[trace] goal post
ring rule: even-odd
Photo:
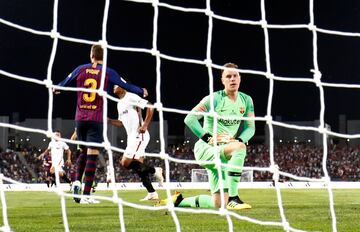
[[[206,169],[192,169],[191,172],[191,182],[208,182],[208,174]],[[253,170],[243,170],[241,177],[241,182],[253,182]]]

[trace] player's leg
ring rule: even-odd
[[[59,167],[59,175],[65,182],[70,184],[71,182],[71,181],[66,174],[65,170],[61,167]]]
[[[242,169],[243,168],[246,155],[246,148],[245,144],[238,142],[233,142],[226,145],[223,150],[221,155],[224,155],[228,160],[228,164],[236,167],[228,167],[226,174],[225,172],[227,185],[229,189],[229,202],[227,208],[230,209],[240,210],[241,209],[250,209],[251,207],[250,205],[245,203],[239,198],[238,193],[238,184],[240,181]]]
[[[87,149],[88,148],[83,145],[78,146],[80,149],[79,154],[77,158],[76,165],[75,181],[75,185],[81,184],[86,164],[87,156]],[[89,128],[87,122],[80,121],[76,121],[77,140],[82,141],[86,141]]]
[[[55,170],[55,167],[53,166],[51,166],[50,171],[51,184],[50,187],[52,187],[55,183],[55,187],[56,185]]]
[[[82,182],[85,169],[87,157],[87,149],[88,148],[83,145],[79,145],[79,154],[78,154],[75,166],[76,167],[75,172],[74,190],[74,194],[81,194],[81,184]],[[78,121],[76,121],[77,139],[80,141],[86,141],[87,137],[88,130],[88,126],[86,122]],[[81,201],[80,200],[79,198],[73,199],[77,202]]]
[[[140,201],[151,200],[157,200],[159,199],[158,195],[153,186],[151,180],[150,176],[155,174],[159,177],[159,171],[152,166],[144,163],[144,159],[143,155],[145,152],[146,147],[150,139],[149,132],[144,132],[146,133],[129,135],[128,138],[128,142],[127,147],[122,159],[121,164],[126,168],[134,170],[139,176],[144,186],[147,190],[148,194]],[[162,175],[162,170],[161,173]]]
[[[83,192],[84,195],[90,195],[91,190],[95,176],[95,173],[97,165],[97,160],[99,153],[99,149],[95,148],[88,148],[88,151],[85,169],[84,182],[85,184]]]
[[[218,170],[214,167],[207,167],[208,174],[209,178],[210,190],[212,194],[213,195],[199,195],[191,197],[184,198],[178,205],[178,207],[182,207],[203,208],[220,208],[221,206],[221,201],[220,186],[219,175]],[[225,187],[224,192],[224,200],[225,204],[227,204],[228,196],[227,190]],[[223,170],[221,175],[222,177],[224,185],[225,183],[225,174]]]
[[[97,158],[100,150],[96,147],[88,147],[86,151],[86,155],[79,155],[80,162],[77,163],[77,180],[74,184],[74,194],[81,194],[81,180],[84,173],[84,186],[83,195],[90,195],[91,190],[95,175]],[[103,127],[102,123],[100,123],[89,121],[77,121],[76,124],[78,140],[83,141],[90,142],[94,142],[101,143],[103,140],[102,132],[103,134]],[[82,198],[82,199],[74,197],[74,200],[78,203],[98,203],[100,202],[90,199]],[[83,151],[86,150],[82,147]]]
[[[174,205],[178,207],[183,207],[206,208],[215,208],[215,207],[219,208],[221,205],[220,191],[219,180],[219,174],[217,169],[214,164],[206,164],[208,165],[203,165],[207,170],[209,176],[209,180],[210,188],[212,195],[199,195],[185,198],[179,193],[175,193],[172,198]],[[215,155],[217,152],[214,147],[207,144],[201,141],[200,141],[195,144],[194,150],[195,154],[195,159],[198,161],[214,161]],[[225,199],[224,199],[227,204],[227,190],[224,171],[222,171],[223,186],[225,194],[224,195]],[[164,200],[159,204],[166,204],[168,200]]]
[[[51,175],[50,170],[47,170],[46,173],[46,183],[48,188],[50,188],[51,180]]]
[[[130,158],[130,155],[124,154],[121,161],[121,165],[128,169],[132,170],[136,173],[137,173],[141,180],[143,185],[146,189],[148,193],[148,195],[144,198],[140,200],[156,200],[159,198],[158,195],[152,185],[150,178],[150,174],[151,174],[155,173],[155,169],[152,167],[150,167],[143,163],[143,159],[134,159]]]

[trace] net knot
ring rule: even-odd
[[[155,50],[154,47],[151,51],[151,55],[156,56],[160,56],[160,51],[159,50]]]
[[[311,23],[309,23],[308,28],[309,30],[314,31],[317,29],[316,25],[315,25]]]
[[[47,132],[46,130],[46,135],[48,138],[52,138],[53,136],[53,132],[49,130]]]
[[[51,30],[50,37],[52,38],[56,38],[60,37],[60,33],[54,30]]]
[[[223,216],[227,214],[227,212],[229,211],[224,208],[219,208],[219,212],[220,216]]]
[[[262,28],[267,28],[268,23],[267,22],[266,20],[261,20],[260,23]]]
[[[100,46],[104,49],[107,48],[108,44],[109,43],[105,40],[99,40],[99,43],[97,44],[102,45]]]
[[[290,227],[289,222],[285,221],[281,224],[283,224],[284,231],[290,231]]]
[[[161,111],[163,107],[163,104],[161,102],[157,102],[154,104],[154,108],[155,108],[159,111]]]
[[[157,0],[152,0],[152,5],[153,7],[157,7],[159,3],[159,1]]]
[[[107,93],[105,92],[106,91],[100,90],[96,93],[101,97],[106,96]]]
[[[318,127],[319,133],[324,134],[327,132],[327,129],[321,125]]]
[[[102,143],[103,147],[107,150],[111,150],[111,143],[108,141]]]
[[[265,76],[266,76],[267,79],[274,79],[275,75],[274,77],[274,74],[267,72]]]
[[[206,66],[206,67],[211,68],[212,66],[212,60],[210,59],[206,59],[205,58],[204,63]]]
[[[205,12],[206,15],[210,17],[213,17],[214,13],[214,12],[209,9],[206,9]]]
[[[116,196],[112,196],[114,197],[112,198],[114,203],[118,203],[116,204],[121,205],[123,204],[123,199],[121,198],[117,198]]]
[[[47,88],[52,88],[53,84],[52,80],[48,79],[43,80],[44,83]]]
[[[273,120],[272,116],[270,115],[266,115],[265,118],[267,124],[271,124]]]
[[[317,87],[321,86],[321,79],[322,75],[320,71],[318,70],[311,69],[311,71],[313,74],[313,76],[316,86],[319,86]]]
[[[159,158],[160,158],[164,160],[169,158],[169,155],[167,153],[161,152],[160,151]]]

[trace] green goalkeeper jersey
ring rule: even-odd
[[[238,95],[235,101],[231,100],[226,94],[224,90],[214,92],[214,109],[220,117],[221,116],[241,117],[242,116],[247,117],[249,114],[254,112],[253,102],[250,96],[238,91]],[[204,119],[203,126],[202,127],[199,121],[203,116],[200,115],[188,114],[184,121],[186,125],[190,128],[195,135],[199,138],[206,133],[213,134],[214,118],[209,116],[205,116]],[[226,133],[234,137],[236,136],[242,121],[238,118],[218,118],[217,125],[217,133],[220,134]],[[255,124],[253,120],[245,120],[243,129],[237,138],[241,138],[241,140],[246,143],[254,135],[255,131]],[[206,96],[191,112],[210,112],[210,96]]]

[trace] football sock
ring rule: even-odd
[[[71,180],[69,179],[65,173],[64,173],[62,177],[63,181],[64,179],[66,183],[71,183]]]
[[[86,195],[90,195],[90,193],[95,176],[96,167],[97,155],[87,155],[85,170],[84,184],[85,183],[83,194]]]
[[[228,187],[229,197],[239,196],[238,195],[238,184],[240,180],[241,176],[241,172],[244,165],[245,158],[246,154],[246,148],[241,148],[243,149],[236,150],[231,153],[231,158],[228,163],[228,164],[239,167],[242,169],[240,170],[237,168],[229,167],[228,166],[226,175],[227,173],[226,179]]]
[[[77,167],[76,171],[75,180],[77,180],[81,182],[82,180],[83,175],[86,164],[87,156],[85,153],[80,153],[78,157],[76,165]]]
[[[155,190],[152,185],[149,175],[155,173],[155,168],[148,166],[136,160],[135,160],[133,161],[132,161],[128,167],[128,168],[133,170],[138,174],[141,179],[142,183],[149,193],[155,192]]]
[[[201,208],[213,208],[215,207],[212,196],[208,195],[196,195],[198,196],[188,197],[183,199],[178,206],[179,207],[184,207]]]

